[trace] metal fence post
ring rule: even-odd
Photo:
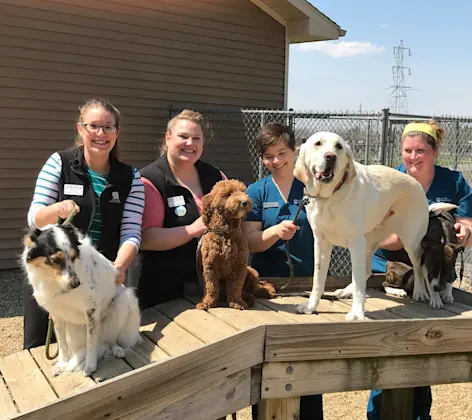
[[[454,170],[457,170],[458,168],[458,164],[459,146],[459,140],[460,126],[459,121],[456,122],[455,137],[455,154],[454,152],[455,157],[455,161]]]
[[[258,180],[262,179],[264,175],[264,166],[262,160],[259,155],[259,163]],[[265,112],[261,112],[261,117],[260,125],[261,129],[264,125],[265,123]],[[258,153],[258,149],[256,148],[257,153]]]
[[[380,164],[386,165],[386,151],[388,139],[389,117],[389,109],[387,108],[382,110],[382,130],[381,135],[380,154],[379,158],[380,160]]]

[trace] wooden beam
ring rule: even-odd
[[[312,324],[268,325],[266,337],[265,362],[298,361],[390,356],[462,352],[472,349],[472,318],[458,317],[453,319],[397,320],[382,320],[370,322],[361,321],[323,324],[318,323]]]
[[[218,384],[226,389],[233,389],[239,383],[248,383],[243,387],[249,391],[242,407],[238,405],[242,400],[236,404],[230,403],[226,408],[232,411],[246,407],[250,402],[250,389],[251,377],[249,369],[262,363],[265,332],[265,326],[260,326],[195,350],[159,363],[154,363],[98,385],[91,389],[18,417],[22,419],[52,420],[66,418],[70,420],[89,418],[128,419],[144,418],[150,414],[159,419],[159,413],[163,413],[163,418],[170,418],[167,413],[174,413],[173,405],[180,404],[180,408],[187,407],[185,401],[206,401],[206,391],[211,383],[212,390]],[[229,380],[235,386],[226,388],[226,378],[233,376]],[[212,418],[220,417],[221,413]]]
[[[289,277],[261,277],[261,280],[265,280],[273,284],[277,290],[283,292],[311,291],[313,282],[313,277],[295,277],[290,284],[291,285],[282,291],[280,288],[289,282]],[[333,291],[337,289],[346,287],[352,282],[352,275],[347,275],[337,276],[331,275],[327,277],[325,291]],[[381,288],[382,284],[385,279],[385,274],[374,274],[368,279],[367,286],[369,288]]]
[[[300,397],[290,397],[292,398],[271,399],[261,400],[258,405],[258,420],[300,420]]]
[[[401,356],[378,358],[369,358],[283,363],[263,363],[262,374],[261,399],[279,398],[335,392],[343,392],[357,390],[404,388],[429,385],[468,382],[472,381],[472,353],[457,353],[421,356]]]

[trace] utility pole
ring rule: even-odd
[[[414,89],[411,87],[405,85],[405,71],[407,71],[409,76],[411,75],[411,71],[409,67],[404,66],[404,53],[406,50],[411,57],[411,53],[410,49],[403,46],[403,41],[401,40],[399,45],[394,48],[394,52],[395,64],[392,68],[393,80],[394,84],[388,89],[392,89],[390,96],[390,102],[393,113],[408,113],[407,91]]]

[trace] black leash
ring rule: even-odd
[[[284,285],[279,288],[282,290],[288,287],[292,282],[294,278],[294,269],[292,260],[289,248],[289,240],[286,240],[286,247],[285,251],[288,263],[289,263],[289,271],[290,269],[289,281]],[[297,221],[301,211],[303,205],[308,204],[308,199],[306,195],[306,191],[304,188],[304,194],[301,199],[295,215],[293,221],[295,225]]]

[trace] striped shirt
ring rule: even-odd
[[[32,202],[29,209],[28,216],[28,226],[33,229],[37,228],[34,222],[37,211],[41,208],[56,203],[59,196],[59,184],[62,168],[62,161],[59,153],[54,153],[47,161],[39,173],[36,184]],[[126,243],[131,243],[139,250],[141,239],[141,235],[142,215],[144,207],[144,186],[139,171],[133,167],[134,177],[130,191],[124,205],[120,235],[120,247]],[[94,233],[89,231],[89,235],[94,242]],[[96,208],[99,213],[99,207],[97,204]],[[94,221],[92,221],[92,227],[96,218],[94,216]]]

